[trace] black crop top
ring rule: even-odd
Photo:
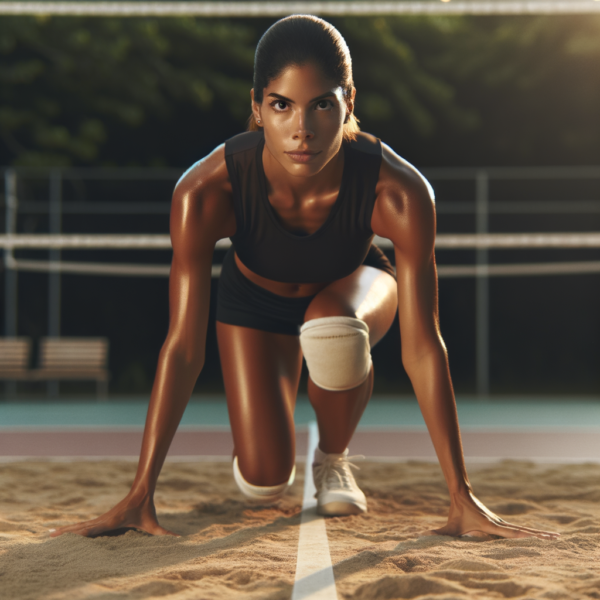
[[[366,133],[358,133],[356,142],[344,142],[344,165],[339,194],[325,222],[317,231],[309,235],[296,235],[286,230],[281,224],[275,211],[268,200],[266,179],[262,161],[264,138],[262,131],[242,133],[228,140],[225,145],[226,162],[233,192],[233,199],[237,229],[231,240],[240,261],[258,275],[276,281],[288,283],[317,283],[333,281],[349,275],[362,264],[369,251],[374,234],[370,225],[382,156],[381,145],[378,139]]]

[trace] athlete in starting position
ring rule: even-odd
[[[341,515],[366,512],[367,504],[351,473],[347,447],[371,394],[374,380],[370,349],[387,333],[398,309],[402,340],[402,363],[411,380],[451,495],[448,523],[431,534],[554,538],[557,534],[509,524],[487,509],[474,495],[466,473],[446,351],[439,331],[434,250],[435,214],[432,189],[422,175],[378,139],[360,132],[353,111],[355,94],[349,51],[337,29],[313,16],[293,16],[278,21],[263,35],[256,50],[250,131],[234,137],[190,168],[176,185],[171,209],[172,266],[170,280],[170,326],[160,354],[136,477],[128,495],[100,518],[56,530],[53,535],[71,532],[89,536],[128,526],[158,535],[172,533],[158,525],[153,499],[159,473],[204,361],[213,251],[218,239],[230,237],[233,245],[224,260],[218,293],[217,334],[234,444],[233,474],[242,493],[261,502],[277,501],[293,479],[295,458],[294,407],[303,355],[309,371],[308,394],[317,417],[320,441],[313,461],[319,513]],[[396,275],[383,253],[371,243],[375,233],[394,242]]]

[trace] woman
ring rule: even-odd
[[[213,250],[217,240],[230,236],[234,245],[223,262],[217,310],[217,333],[235,449],[233,464],[234,478],[245,496],[265,503],[279,499],[293,478],[295,455],[293,413],[303,354],[309,370],[308,394],[317,416],[320,438],[314,461],[319,513],[340,515],[366,512],[366,498],[353,479],[346,449],[370,396],[373,384],[370,350],[387,332],[398,308],[402,338],[402,362],[412,382],[450,492],[451,506],[447,524],[431,534],[554,538],[556,534],[509,524],[490,512],[473,494],[465,468],[446,351],[439,332],[434,251],[435,223],[433,193],[425,178],[378,139],[359,132],[353,109],[355,94],[348,48],[337,30],[319,18],[293,15],[274,24],[261,39],[256,51],[250,132],[234,137],[188,170],[175,187],[171,216],[173,258],[170,282],[170,326],[160,357],[147,418],[137,475],[127,497],[98,519],[56,530],[55,536],[69,531],[90,536],[121,527],[134,527],[153,534],[174,534],[158,525],[153,498],[158,475],[204,361]],[[397,282],[387,258],[370,243],[375,233],[394,242]]]

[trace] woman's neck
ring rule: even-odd
[[[295,204],[302,203],[307,200],[329,195],[338,191],[341,184],[344,165],[344,149],[343,144],[335,156],[315,175],[308,177],[295,176],[289,173],[270,152],[265,144],[262,159],[269,197],[287,198]]]

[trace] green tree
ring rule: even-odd
[[[259,38],[273,20],[257,19],[236,20],[177,18],[162,19],[68,18],[27,18],[0,19],[0,136],[4,145],[2,161],[23,164],[187,164],[227,137],[243,129],[249,113],[249,90],[251,86],[254,49]],[[357,85],[361,86],[356,110],[368,128],[392,122],[391,136],[431,137],[439,120],[461,128],[473,124],[473,116],[456,106],[451,86],[422,67],[408,44],[382,19],[341,19],[337,23],[354,53]],[[418,22],[429,37],[441,35],[437,22]]]
[[[130,136],[155,119],[166,123],[178,120],[180,106],[189,107],[208,120],[215,105],[223,106],[229,118],[240,121],[246,118],[255,39],[254,29],[240,23],[187,19],[163,19],[5,18],[0,21],[0,135],[5,146],[5,160],[21,164],[47,164],[92,163],[118,158],[110,156],[117,140],[127,131]],[[150,157],[140,142],[139,156],[132,155],[132,161],[164,160],[168,153]]]
[[[167,164],[185,167],[231,135],[243,130],[248,116],[254,50],[259,37],[274,20],[260,19],[132,18],[53,18],[7,17],[0,19],[0,164]],[[443,17],[337,18],[332,20],[346,38],[352,52],[358,91],[356,112],[364,129],[378,135],[418,165],[588,163],[600,161],[600,18],[562,17]]]
[[[479,118],[479,127],[461,137],[460,162],[478,164],[592,164],[600,162],[600,17],[562,16],[513,17],[470,17],[455,20],[442,47],[432,47],[426,39],[414,37],[413,29],[404,29],[403,35],[421,58],[424,69],[447,82],[456,92],[455,101],[463,107],[477,111]],[[452,163],[452,149],[455,145],[451,135],[446,135],[444,140],[440,139],[441,153],[447,157],[446,164]]]

